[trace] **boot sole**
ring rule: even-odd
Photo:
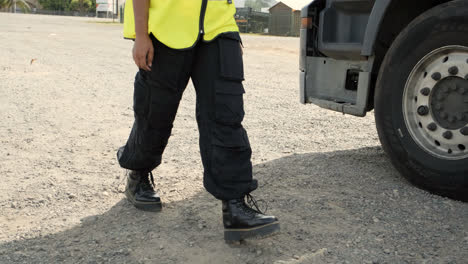
[[[251,238],[262,238],[270,236],[276,233],[280,230],[280,226],[278,222],[274,222],[269,224],[268,224],[251,228],[239,229],[225,229],[224,234],[224,238],[226,242],[230,242],[239,241]]]
[[[143,202],[137,201],[129,194],[127,190],[126,189],[125,194],[129,202],[133,204],[136,208],[144,211],[157,212],[161,211],[162,209],[162,203],[160,202]]]

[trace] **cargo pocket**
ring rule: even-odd
[[[249,145],[245,130],[242,126],[242,122],[245,114],[243,100],[244,89],[242,83],[239,81],[236,82],[232,81],[218,80],[215,84],[216,93],[215,98],[215,124],[213,144],[220,146],[231,148],[244,147]]]
[[[251,150],[246,130],[242,127],[242,122],[244,118],[244,112],[243,95],[245,92],[242,83],[244,79],[243,63],[240,44],[239,40],[222,36],[219,39],[220,64],[219,76],[214,84],[214,106],[215,110],[211,141],[212,145],[211,162],[211,174],[216,176],[220,188],[230,188],[234,185],[238,187],[241,183],[246,182],[250,183],[251,179]]]
[[[218,181],[224,185],[228,186],[234,183],[249,182],[251,178],[251,150],[246,130],[243,128],[242,123],[244,116],[243,96],[244,90],[241,82],[223,81],[216,82],[215,107],[215,120],[211,139],[212,145],[211,168],[211,173],[217,177]]]
[[[213,144],[219,146],[230,148],[242,148],[249,145],[246,133],[242,125],[244,114],[243,95],[245,92],[242,82],[244,78],[243,63],[240,44],[239,40],[224,36],[219,37],[220,77],[215,82],[215,124]]]
[[[241,45],[239,40],[231,38],[223,37],[219,38],[220,66],[220,77],[221,77],[227,80],[238,81],[244,81],[244,73],[242,53]]]
[[[215,120],[212,132],[212,140],[211,173],[217,177],[218,182],[224,188],[234,185],[238,187],[241,182],[250,182],[251,178],[251,150],[246,130],[242,127],[242,122],[244,118],[244,113],[243,96],[244,90],[241,82],[227,81],[223,80],[216,83],[215,106]]]
[[[140,71],[136,74],[134,85],[134,89],[133,104],[134,112],[137,118],[146,118],[149,110],[150,87],[149,87],[147,79],[146,72]]]

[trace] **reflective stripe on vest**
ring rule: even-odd
[[[220,34],[226,32],[238,32],[238,28],[234,18],[236,10],[234,3],[230,0],[150,0],[148,27],[148,33],[152,33],[158,40],[167,46],[174,49],[183,49],[192,47],[197,42],[200,33],[203,33],[203,41],[210,41]],[[135,39],[135,25],[132,0],[127,0],[125,5],[124,22],[124,38]]]

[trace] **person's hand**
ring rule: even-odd
[[[138,36],[135,40],[133,48],[133,58],[135,63],[139,68],[147,71],[151,71],[152,64],[154,53],[153,43],[148,35],[143,35],[145,36]]]

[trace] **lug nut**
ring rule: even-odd
[[[468,127],[465,127],[461,129],[460,132],[462,135],[467,136],[468,136]]]
[[[422,95],[427,96],[430,94],[431,90],[430,88],[426,87],[424,88],[420,91]]]
[[[436,72],[434,73],[433,73],[431,77],[436,81],[440,80],[442,76],[441,77],[441,73],[437,72]]]
[[[443,133],[443,136],[444,138],[449,140],[452,139],[453,135],[451,131],[447,131]]]
[[[424,116],[428,114],[429,112],[429,108],[426,106],[421,106],[419,107],[418,107],[417,111],[419,115]]]
[[[459,70],[457,66],[453,66],[448,69],[449,74],[453,75],[457,75],[459,71]]]
[[[435,123],[431,123],[426,127],[431,131],[436,131],[437,129],[437,125]]]

